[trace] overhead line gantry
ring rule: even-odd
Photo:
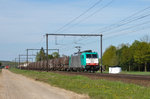
[[[47,33],[46,36],[46,51],[47,65],[47,72],[48,70],[48,36],[96,36],[100,37],[100,47],[101,61],[101,74],[102,72],[102,36],[104,35],[100,34],[57,34],[51,33]]]

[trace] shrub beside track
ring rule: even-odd
[[[88,78],[88,77],[76,75],[72,76],[64,75],[59,74],[50,72],[45,72],[31,71],[25,70],[11,69],[11,71],[16,73],[24,75],[32,78],[36,80],[42,81],[50,84],[54,86],[60,87],[65,89],[69,90],[82,94],[87,94],[93,99],[129,99],[129,98],[136,99],[148,99],[150,94],[150,87],[146,87],[140,86],[133,84],[126,84],[121,82],[115,81],[109,81],[100,79],[96,80]]]

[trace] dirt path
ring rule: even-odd
[[[77,94],[73,92],[67,91],[63,89],[57,88],[41,82],[35,81],[29,78],[25,77],[21,75],[15,74],[7,70],[3,70],[2,73],[1,75],[0,73],[0,99],[87,99],[88,97],[89,96],[81,95]]]

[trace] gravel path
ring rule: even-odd
[[[73,92],[62,89],[55,87],[53,87],[47,84],[37,81],[31,79],[21,75],[15,74],[7,70],[3,69],[1,74],[0,75],[0,99],[88,99],[89,97],[85,95],[80,95]]]

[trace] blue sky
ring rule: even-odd
[[[1,44],[0,53],[0,60],[13,60],[20,54],[25,54],[27,48],[38,48],[45,47],[45,38],[43,35],[47,33],[53,33],[61,27],[66,24],[74,18],[78,16],[85,11],[95,3],[99,0],[0,0],[0,46]],[[61,31],[57,32],[60,33],[101,33],[104,35],[103,40],[104,38],[103,45],[103,51],[111,45],[117,46],[122,43],[127,43],[131,44],[135,39],[139,40],[145,35],[150,35],[148,28],[150,24],[146,24],[141,26],[139,26],[126,30],[126,28],[134,26],[150,20],[150,17],[146,17],[140,20],[138,20],[115,29],[111,31],[108,30],[113,29],[116,24],[114,23],[120,24],[119,21],[133,14],[138,11],[150,6],[150,0],[114,0],[110,5],[103,9],[99,10],[108,3],[112,0],[102,0],[101,2],[87,13],[66,27]],[[73,47],[78,46],[82,46],[81,50],[91,49],[94,51],[99,52],[99,38],[95,37],[57,37],[57,43],[60,45],[55,45],[55,37],[49,37],[49,48],[59,48],[61,54],[70,55],[78,50]],[[149,9],[138,15],[145,15],[150,13],[150,9]],[[109,27],[107,30],[102,28]],[[106,32],[102,32],[102,30],[106,30]],[[36,53],[35,51],[30,53]],[[110,27],[111,24],[113,27]],[[98,11],[95,13],[93,12]],[[124,31],[119,31],[122,30]]]

